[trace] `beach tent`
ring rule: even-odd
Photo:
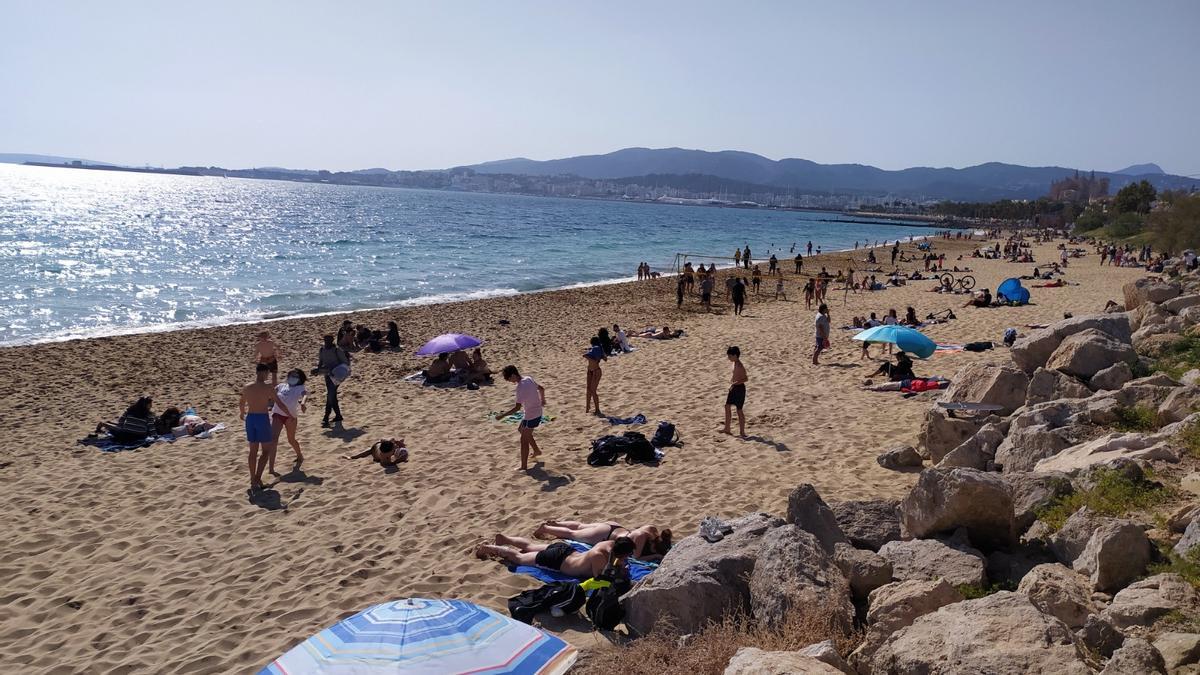
[[[919,331],[910,327],[898,325],[881,325],[863,331],[855,335],[852,339],[870,342],[895,344],[899,349],[922,359],[926,359],[933,355],[937,347],[936,343]]]
[[[1030,298],[1030,294],[1029,290],[1023,287],[1020,280],[1016,278],[1009,278],[1000,284],[997,290],[997,295],[1002,295],[1010,302],[1020,305],[1027,304]]]
[[[465,601],[411,598],[376,605],[327,628],[294,647],[260,671],[258,675],[372,675],[376,674],[443,675],[462,673],[532,675],[560,675],[568,670],[576,660],[577,650],[565,642],[534,627]]]
[[[453,333],[440,335],[427,342],[415,354],[419,356],[434,356],[444,353],[449,353],[461,350],[474,348],[482,345],[483,341],[473,336],[462,334]]]

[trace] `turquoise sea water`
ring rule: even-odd
[[[852,248],[855,241],[881,241],[930,234],[928,228],[831,222],[838,214],[665,205],[144,174],[0,165],[0,345],[319,313],[492,296],[630,278],[641,260],[665,273],[679,251],[730,257],[734,247],[749,243],[757,260],[775,252],[785,259],[793,242],[801,252],[807,240],[827,251]]]

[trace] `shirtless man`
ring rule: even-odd
[[[606,361],[607,357],[601,344],[599,337],[592,337],[591,342],[591,347],[584,355],[587,366],[585,400],[585,413],[591,411],[594,402],[594,411],[597,416],[602,416],[599,406],[598,391],[598,385],[602,376],[601,361]]]
[[[559,541],[548,544],[530,542],[522,539],[496,535],[495,544],[480,544],[474,554],[480,559],[497,558],[511,565],[537,566],[581,579],[593,578],[601,575],[610,563],[615,567],[623,567],[635,548],[635,542],[628,537],[620,537],[615,540],[601,542],[585,553],[577,551],[568,543]]]
[[[466,374],[471,368],[471,362],[464,350],[457,350],[459,351],[452,352],[449,357],[449,362],[453,369],[461,373]]]
[[[270,457],[274,450],[274,436],[269,415],[269,407],[276,402],[275,387],[265,381],[271,369],[265,364],[260,362],[256,367],[256,381],[247,385],[242,389],[239,404],[240,418],[244,420],[249,450],[248,463],[251,485],[251,489],[263,489],[262,474]]]
[[[266,331],[262,331],[257,335],[258,341],[255,347],[255,354],[254,356],[256,364],[266,364],[270,370],[271,378],[271,384],[276,386],[278,373],[278,359],[281,354],[281,351],[278,346],[271,338],[270,333]]]
[[[548,521],[537,528],[533,534],[536,539],[560,539],[577,541],[592,545],[622,537],[628,537],[634,541],[635,546],[634,557],[645,562],[654,562],[661,558],[672,547],[672,533],[670,529],[659,530],[656,526],[646,525],[631,530],[613,522],[584,523],[579,521]],[[517,538],[509,537],[520,548],[522,543]]]
[[[727,357],[733,364],[731,383],[725,404],[725,422],[723,432],[731,435],[731,425],[732,409],[736,407],[739,424],[739,436],[745,437],[745,419],[743,409],[746,392],[746,384],[748,377],[746,370],[740,359],[740,349],[734,345],[727,349]]]

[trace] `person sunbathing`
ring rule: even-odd
[[[441,353],[433,363],[425,370],[422,373],[427,383],[440,383],[449,381],[451,378],[451,366],[448,353]]]
[[[370,456],[376,462],[383,466],[388,467],[394,466],[399,463],[406,462],[408,458],[408,452],[406,448],[404,439],[391,438],[379,441],[363,452],[353,455],[344,455],[343,458],[347,460],[355,460]]]
[[[870,377],[881,374],[887,376],[891,382],[896,382],[915,378],[912,368],[913,362],[904,351],[898,351],[895,356],[896,360],[895,364],[887,362],[882,363],[877,370],[872,373]]]
[[[664,326],[661,331],[650,329],[634,335],[631,337],[638,337],[650,339],[664,340],[678,338],[685,332],[681,328],[673,331],[668,326]]]
[[[992,302],[992,296],[990,290],[985,288],[978,294],[973,294],[972,298],[962,306],[965,307],[978,307],[985,308],[991,306]]]
[[[670,550],[672,543],[672,534],[670,529],[660,530],[654,526],[646,525],[631,530],[613,522],[584,523],[577,521],[546,521],[534,531],[534,537],[544,539],[548,538],[567,539],[593,545],[627,536],[635,542],[633,557],[646,561],[658,560]]]
[[[481,560],[497,559],[514,566],[537,566],[581,579],[596,577],[602,574],[609,565],[619,569],[624,567],[628,558],[634,551],[635,545],[630,537],[620,537],[615,540],[601,542],[585,552],[576,551],[570,544],[560,541],[544,544],[498,534],[495,538],[495,544],[480,544],[475,550],[475,556]]]
[[[98,423],[94,433],[98,434],[106,430],[114,440],[121,442],[130,442],[143,441],[155,432],[156,417],[152,411],[152,397],[145,396],[140,398],[127,408],[124,414],[115,422],[102,421]]]

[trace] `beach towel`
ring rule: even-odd
[[[622,418],[611,416],[607,417],[608,422],[613,425],[627,425],[644,424],[647,420],[645,416],[640,413],[632,417]]]
[[[578,582],[582,580],[559,572],[535,566],[518,565],[520,566],[508,566],[511,572],[532,577],[544,583],[551,583],[563,581]],[[628,566],[630,581],[636,582],[644,578],[658,568],[657,564],[629,558]],[[567,540],[567,543],[578,552],[585,552],[591,550],[592,546],[581,542]]]
[[[442,382],[431,383],[426,381],[422,371],[418,371],[402,378],[405,381],[424,386],[443,388],[456,388],[465,386],[465,382],[459,377],[457,373],[452,372],[449,380]]]
[[[936,344],[935,353],[941,352],[945,353],[963,351],[965,346],[961,344],[940,344]]]
[[[81,439],[78,443],[86,446],[95,447],[104,452],[118,452],[143,448],[159,443],[174,443],[177,439],[191,438],[200,440],[210,438],[218,432],[226,428],[223,423],[219,423],[212,428],[194,436],[183,436],[177,437],[172,434],[150,436],[141,441],[131,442],[120,442],[115,440],[109,435],[94,435]]]
[[[508,424],[519,424],[523,419],[523,411],[519,411],[505,418],[504,417],[501,421]],[[544,424],[548,423],[556,419],[554,415],[544,414],[541,418],[541,423]],[[495,414],[490,412],[487,416],[488,419],[495,419]]]

